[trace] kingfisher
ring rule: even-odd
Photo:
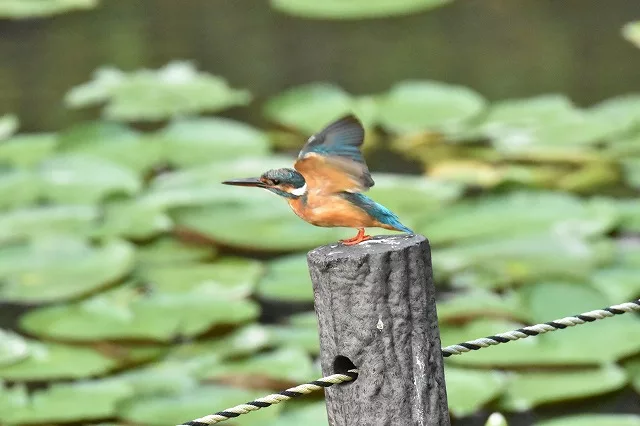
[[[300,152],[294,165],[294,169],[284,168],[270,170],[257,177],[228,180],[221,183],[230,185],[264,188],[286,199],[294,213],[307,222],[319,227],[342,227],[357,228],[358,232],[355,237],[339,241],[345,245],[354,245],[370,239],[371,235],[365,235],[365,227],[376,227],[414,234],[411,230],[400,222],[397,216],[385,207],[362,194],[374,185],[373,180],[360,150],[364,137],[364,128],[360,122],[353,114],[349,114],[327,125],[323,130],[310,136]]]

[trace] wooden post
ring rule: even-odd
[[[435,300],[435,291],[432,275],[429,241],[418,235],[381,236],[354,246],[346,246],[337,243],[321,247],[308,252],[308,262],[314,290],[315,306],[319,322],[321,350],[322,375],[344,372],[355,365],[360,374],[355,382],[330,387],[325,390],[330,426],[450,426]]]

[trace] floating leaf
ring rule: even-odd
[[[162,207],[150,202],[144,198],[127,199],[109,202],[107,205],[103,206],[103,216],[99,227],[93,233],[93,235],[104,236],[116,236],[137,239],[144,239],[153,237],[165,231],[172,229],[174,223]]]
[[[34,165],[52,153],[56,145],[56,139],[54,134],[20,134],[13,137],[0,143],[0,164],[8,164],[12,166],[26,167]]]
[[[613,132],[608,139],[614,146],[620,144],[620,139],[630,135],[628,134],[633,131],[640,122],[640,94],[626,94],[608,99],[595,105],[588,110],[591,117],[602,122],[606,122]]]
[[[542,371],[513,374],[510,378],[508,386],[500,405],[504,410],[515,411],[526,411],[544,403],[562,402],[573,399],[589,397],[620,389],[626,384],[626,377],[624,371],[615,365],[609,365],[597,369],[581,370],[566,372],[551,371],[547,372]]]
[[[216,325],[242,323],[256,318],[259,313],[258,304],[240,299],[250,293],[260,271],[259,264],[245,260],[223,260],[209,265],[186,264],[182,267],[154,267],[140,272],[142,284],[130,283],[76,303],[33,310],[21,318],[23,328],[36,335],[69,340],[86,341],[117,338],[144,338],[167,341],[179,336],[195,336]]]
[[[445,379],[447,386],[447,397],[450,411],[457,417],[464,417],[477,411],[490,401],[502,394],[507,384],[507,376],[503,373],[496,371],[487,371],[464,369],[454,367],[447,365],[445,369]]]
[[[63,300],[85,295],[120,278],[131,269],[133,261],[133,248],[127,243],[115,240],[107,242],[100,246],[91,246],[85,241],[76,237],[43,237],[24,243],[18,243],[0,248],[0,278],[4,285],[0,287],[0,297],[6,301],[37,303]]]
[[[310,313],[308,321],[304,317],[290,318],[289,324],[285,325],[273,325],[267,327],[274,345],[300,348],[313,355],[318,355],[320,351],[318,325],[315,317],[315,313]]]
[[[282,415],[276,419],[264,424],[264,426],[298,426],[302,425],[309,426],[329,426],[326,406],[325,402],[314,402],[313,403],[297,404],[302,406],[291,408],[295,403],[289,404]]]
[[[634,22],[630,22],[623,26],[622,33],[623,37],[635,45],[640,48],[640,21],[636,21]]]
[[[214,161],[225,161],[250,156],[268,155],[269,151],[269,145],[266,136],[261,132],[246,124],[224,118],[212,117],[206,118],[179,119],[172,122],[165,128],[153,136],[155,142],[161,144],[163,148],[164,155],[169,163],[178,166],[189,166],[210,163]]]
[[[90,382],[79,382],[67,384],[53,384],[49,388],[29,393],[23,386],[17,386],[3,390],[0,383],[0,421],[7,424],[15,424],[82,421],[112,417],[117,413],[116,406],[134,393],[132,388],[125,383],[109,380],[101,380]]]
[[[364,0],[344,2],[339,0],[328,0],[321,2],[310,2],[303,0],[271,0],[271,6],[280,11],[296,16],[315,19],[358,19],[375,18],[405,15],[421,12],[450,3],[453,0]]]
[[[0,194],[4,194],[0,199],[0,210],[10,208],[14,208],[24,206],[33,203],[38,197],[40,193],[40,183],[36,176],[31,171],[19,170],[21,169],[4,171],[0,169]]]
[[[355,113],[365,126],[370,126],[375,116],[375,103],[367,102],[364,97],[361,101],[353,97],[339,87],[330,83],[316,82],[290,89],[268,101],[264,108],[265,115],[271,120],[291,128],[299,130],[308,135],[314,134],[331,122],[349,113]],[[301,137],[300,147],[304,141]]]
[[[539,422],[535,423],[535,426],[640,426],[640,416],[631,414],[590,414],[586,415],[567,416]]]
[[[214,386],[207,386],[194,389],[178,395],[152,397],[137,399],[123,405],[120,410],[120,416],[126,421],[135,423],[164,426],[168,424],[179,424],[192,419],[199,418],[212,410],[212,401],[215,401],[216,406],[225,407],[235,406],[241,401],[252,401],[269,393],[269,391],[259,390],[250,391],[232,387]],[[277,418],[283,405],[275,405],[267,409],[258,411],[239,418],[233,422],[239,426],[255,426],[262,425],[269,420]]]
[[[224,362],[214,366],[203,373],[205,378],[219,378],[232,377],[236,379],[243,376],[247,376],[253,379],[268,379],[278,382],[284,381],[293,384],[304,383],[312,380],[317,377],[320,372],[313,365],[310,358],[301,348],[284,348],[271,352],[258,354],[250,358],[241,360]]]
[[[95,157],[78,154],[70,154],[51,157],[39,166],[39,174],[43,182],[43,193],[48,200],[63,203],[76,204],[97,202],[110,195],[117,194],[133,195],[141,190],[141,183],[135,175],[129,170],[105,160]]]
[[[103,374],[116,366],[116,361],[107,357],[92,349],[54,343],[45,343],[33,341],[28,341],[29,356],[21,361],[7,366],[0,366],[0,379],[15,381],[36,381],[81,378]]]
[[[18,118],[14,115],[4,115],[0,117],[0,141],[4,140],[13,135],[17,130],[19,126],[19,122]]]
[[[265,299],[292,302],[304,302],[313,301],[313,291],[312,287],[305,255],[294,255],[280,258],[269,263],[265,276],[261,279],[256,294]]]
[[[625,301],[636,299],[640,296],[640,280],[638,280],[638,270],[640,267],[640,249],[637,247],[619,245],[613,257],[615,259],[614,263],[595,271],[591,274],[590,281],[599,291],[608,296],[607,299],[609,304],[616,304]]]
[[[625,368],[626,367],[631,384],[636,392],[640,394],[640,358],[636,358],[625,364]]]
[[[38,17],[44,17],[78,9],[89,9],[94,7],[98,4],[98,0],[9,0],[5,0],[0,3],[0,18],[22,19]]]
[[[137,260],[144,265],[174,265],[182,263],[189,263],[203,260],[215,257],[217,251],[214,246],[204,245],[190,245],[182,242],[175,238],[169,237],[162,237],[150,243],[139,247],[136,254]]]
[[[135,172],[146,172],[164,161],[163,147],[153,138],[144,136],[123,124],[114,122],[97,121],[79,124],[63,131],[58,137],[58,149],[64,153],[74,153],[94,156],[126,167]]]
[[[440,323],[465,321],[470,319],[479,318],[495,318],[522,319],[526,317],[519,295],[512,292],[502,296],[480,288],[474,288],[467,291],[456,293],[450,297],[439,301],[437,305],[437,311],[438,319]]]
[[[145,69],[130,73],[126,73],[114,68],[102,68],[95,73],[94,80],[76,87],[67,93],[65,101],[70,107],[82,107],[105,103],[104,115],[111,119],[136,121],[157,121],[181,115],[192,114],[205,111],[216,112],[235,106],[248,104],[251,98],[250,94],[245,90],[237,90],[228,86],[227,82],[220,78],[207,73],[199,72],[190,62],[173,62],[156,71]]]
[[[20,336],[9,331],[4,330],[0,328],[0,368],[4,366],[13,364],[22,360],[29,355],[29,348],[27,342]]]
[[[0,242],[29,237],[52,234],[66,234],[87,235],[91,233],[99,216],[98,208],[94,206],[74,205],[76,206],[48,206],[13,210],[0,215]]]
[[[481,96],[467,88],[430,81],[407,81],[394,86],[380,101],[379,120],[384,127],[399,133],[429,130],[447,133],[454,133],[463,131],[470,121],[482,112],[485,106],[485,101]]]

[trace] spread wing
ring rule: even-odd
[[[303,147],[294,166],[296,170],[303,175],[309,188],[323,193],[350,192],[362,192],[373,186],[374,182],[369,172],[368,168],[360,151],[360,147],[364,140],[364,130],[358,119],[352,115],[348,115],[330,124],[320,132],[311,136]]]

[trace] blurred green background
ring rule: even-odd
[[[431,240],[443,346],[640,297],[640,23],[640,5],[637,1],[381,0],[324,1],[292,0],[0,0],[0,425],[118,424],[171,426],[319,376],[317,330],[304,252],[352,234],[351,230],[314,228],[298,219],[283,201],[266,192],[218,185],[221,180],[257,174],[269,168],[290,166],[305,138],[345,112],[355,111],[368,129],[364,151],[377,183],[370,196],[396,212],[403,222]],[[454,426],[483,426],[491,412],[502,412],[512,426],[640,426],[640,317],[628,315],[446,360],[448,398]],[[228,425],[327,426],[321,393],[229,421]]]

